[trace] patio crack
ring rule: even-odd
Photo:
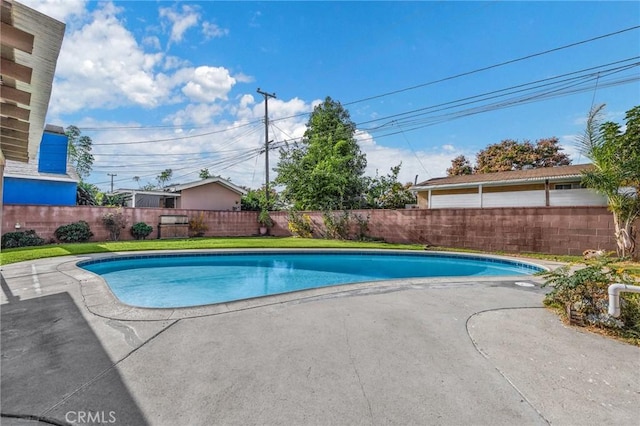
[[[349,359],[353,368],[359,384],[362,394],[364,398],[367,403],[368,409],[372,424],[375,424],[372,410],[371,403],[367,395],[362,382],[358,369],[356,365],[354,355],[353,357],[352,349],[349,337],[349,332],[346,323],[346,319],[343,319],[343,326],[345,333],[345,339],[348,350]]]
[[[488,309],[476,312],[469,316],[466,321],[465,326],[466,332],[475,349],[479,354],[493,365],[493,367],[521,397],[523,401],[527,403],[538,415],[543,421],[550,425],[552,424],[524,393],[516,385],[507,375],[506,372],[502,371],[499,367],[495,365],[490,357],[479,345],[477,341],[473,338],[469,329],[469,323],[472,318],[483,313],[496,311],[509,310],[532,309],[544,309],[544,307],[536,306],[523,306],[519,307],[508,307]]]
[[[44,417],[45,415],[63,404],[79,392],[95,383],[106,375],[129,357],[152,341],[161,334],[179,322],[181,320],[175,320],[143,342],[137,347],[132,350],[123,357],[103,370],[91,379],[79,386],[74,390],[62,398],[62,399],[52,406],[40,413],[39,417]]]

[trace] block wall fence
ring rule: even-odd
[[[530,208],[440,209],[372,210],[360,210],[351,212],[369,220],[369,236],[395,243],[414,243],[489,251],[520,252],[579,255],[586,249],[615,250],[615,244],[612,215],[605,207],[537,207]],[[43,238],[54,238],[53,233],[58,226],[81,220],[88,222],[94,234],[94,241],[107,241],[110,235],[101,222],[102,215],[112,209],[106,207],[68,206],[3,205],[2,233],[13,231],[18,222],[22,230],[33,229]],[[257,212],[206,211],[194,210],[142,208],[123,208],[128,225],[121,235],[121,240],[133,239],[129,231],[130,226],[138,222],[144,222],[154,227],[154,231],[148,238],[153,239],[158,237],[159,215],[185,215],[192,218],[202,213],[208,229],[204,236],[258,236]],[[274,226],[271,230],[271,236],[289,236],[286,212],[271,212]],[[323,222],[321,212],[308,212],[318,236],[322,236]]]

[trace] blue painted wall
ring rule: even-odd
[[[77,184],[74,182],[63,182],[5,177],[3,189],[3,204],[10,204],[54,205],[66,205],[71,206],[76,205],[76,198]]]
[[[39,148],[39,158],[38,171],[42,173],[51,173],[64,175],[66,174],[67,160],[67,151],[68,137],[64,134],[55,133],[44,131]]]

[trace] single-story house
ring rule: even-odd
[[[222,178],[213,177],[202,180],[180,185],[171,186],[162,191],[156,190],[150,191],[127,189],[119,189],[113,193],[125,196],[126,207],[153,207],[201,210],[214,210],[241,211],[241,197],[246,194],[245,190]]]
[[[4,204],[21,204],[71,206],[76,205],[77,186],[80,179],[72,165],[68,163],[67,153],[68,145],[68,139],[62,127],[46,125],[39,147],[39,154],[37,158],[26,162],[6,160],[4,171],[4,181],[2,197]]]
[[[584,188],[581,184],[582,171],[594,168],[591,164],[574,165],[480,174],[464,175],[435,178],[414,185],[411,189],[417,195],[418,207],[431,209],[440,208],[470,208],[515,207],[572,206],[607,206],[607,198],[590,189]]]

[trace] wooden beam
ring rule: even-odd
[[[31,84],[32,73],[32,69],[26,66],[18,64],[12,61],[1,57],[0,62],[0,75],[10,77],[22,82],[29,84]]]
[[[5,138],[9,138],[14,140],[26,142],[28,143],[29,135],[28,133],[18,131],[4,128],[0,128],[0,135],[2,138],[4,143]]]
[[[19,131],[29,133],[29,122],[25,121],[17,120],[14,118],[4,117],[0,117],[0,127]]]
[[[28,155],[26,150],[23,146],[21,149],[17,149],[8,147],[6,147],[2,143],[1,148],[3,153],[6,159],[10,160],[28,162]]]
[[[9,117],[25,121],[29,121],[30,117],[30,110],[28,109],[22,108],[10,103],[0,102],[0,115],[2,116]]]
[[[3,85],[0,85],[0,99],[7,100],[15,102],[19,104],[30,105],[31,95],[30,93],[11,87]]]
[[[30,54],[33,52],[34,39],[34,35],[28,33],[3,22],[0,22],[0,32],[2,36],[1,44],[10,47],[15,48]]]

